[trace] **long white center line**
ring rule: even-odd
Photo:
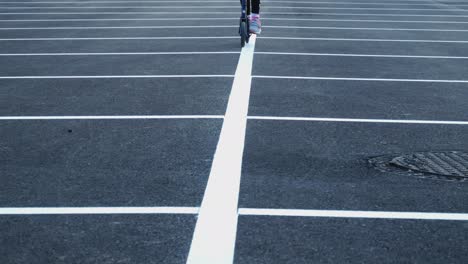
[[[201,264],[212,263],[221,264],[233,262],[238,216],[237,211],[243,153],[251,82],[251,74],[256,36],[252,35],[249,43],[242,50],[237,67],[232,89],[227,108],[224,121],[203,200],[200,208],[198,220],[196,225],[187,263],[192,264]]]

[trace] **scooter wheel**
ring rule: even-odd
[[[240,32],[241,42],[241,47],[244,47],[246,42],[248,42],[247,34],[248,36],[246,21],[245,23],[244,21],[240,23]]]

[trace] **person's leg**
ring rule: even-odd
[[[260,34],[261,32],[260,12],[260,0],[250,0],[251,2],[251,12],[249,17],[250,19],[250,32],[256,34]]]
[[[252,4],[252,13],[256,14],[260,14],[260,0],[251,0]]]

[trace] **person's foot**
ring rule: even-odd
[[[260,34],[261,32],[261,23],[259,14],[256,14],[252,13],[249,17],[249,29],[250,33],[255,34]]]

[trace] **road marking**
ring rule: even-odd
[[[125,78],[231,78],[235,75],[97,75],[95,76],[0,76],[0,80],[3,79],[104,79]]]
[[[262,16],[269,15],[318,15],[339,16],[341,17],[346,16],[374,16],[381,17],[385,16],[404,17],[468,17],[468,15],[458,15],[426,14],[381,14],[359,13],[331,13],[309,12],[304,12],[300,13],[294,12],[272,12],[262,11]],[[43,14],[45,13],[40,13]]]
[[[468,30],[462,29],[435,29],[413,28],[373,28],[345,27],[322,27],[302,26],[264,26],[264,28],[276,28],[297,29],[316,29],[337,30],[365,30],[386,31],[417,31],[438,32],[468,32]]]
[[[32,22],[63,21],[61,22],[70,21],[180,21],[181,19],[185,21],[188,20],[197,20],[195,21],[204,20],[237,20],[240,18],[212,17],[203,17],[194,18],[190,17],[190,18],[185,17],[183,18],[100,18],[78,19],[20,19],[4,20],[0,20],[0,22]]]
[[[361,22],[384,23],[418,23],[441,24],[468,24],[468,21],[439,21],[417,20],[388,20],[354,19],[326,19],[304,18],[271,18],[265,17],[261,19],[264,20],[292,21],[307,21],[330,22]],[[63,22],[70,21],[180,21],[182,18],[90,18],[88,19],[14,19],[4,20],[0,19],[0,22],[44,22],[59,21]],[[197,20],[195,21],[204,20],[236,20],[239,18],[231,17],[233,18],[221,17],[184,17],[183,20]]]
[[[368,39],[364,38],[364,39],[342,38],[324,38],[302,37],[276,37],[270,36],[272,37],[258,37],[261,39],[266,39],[289,40],[306,40],[329,41],[347,41],[370,42],[405,42],[428,43],[468,43],[468,40],[431,40],[419,39],[421,40],[413,39]]]
[[[92,26],[84,27],[28,27],[6,28],[0,28],[0,30],[72,30],[95,29],[165,29],[188,28],[237,28],[239,25],[221,25],[193,26],[187,25],[185,26],[112,26],[90,27]]]
[[[340,210],[312,210],[290,209],[279,209],[247,208],[239,208],[239,215],[262,216],[284,216],[307,217],[326,217],[349,218],[368,218],[391,219],[405,219],[428,220],[454,220],[468,221],[468,213],[439,213],[417,212],[402,212],[380,211],[362,211]]]
[[[251,75],[256,36],[252,35],[250,42],[242,50],[239,60],[220,136],[207,185],[195,229],[187,263],[194,264],[217,263],[217,264],[232,263],[233,260],[237,226],[237,212],[242,160],[251,83]]]
[[[21,9],[126,9],[130,8],[145,9],[205,9],[228,8],[239,8],[238,5],[234,5],[212,6],[205,6],[201,5],[195,6],[170,6],[166,5],[156,6],[151,6],[51,6],[38,6],[36,7],[32,6],[10,7],[0,7],[0,9],[14,10]]]
[[[395,82],[419,82],[440,83],[468,83],[468,80],[449,80],[427,79],[403,79],[381,78],[363,78],[341,77],[319,77],[297,76],[268,76],[256,75],[251,77],[255,78],[276,79],[293,79],[316,80],[334,80],[357,81],[372,81]]]
[[[53,7],[0,7],[0,9],[12,10],[27,9],[126,9],[130,8],[153,9],[211,9],[240,8],[236,5],[231,6],[132,6],[104,6],[92,7],[88,6],[84,7],[67,6]],[[468,12],[468,10],[457,9],[455,8],[451,9],[431,8],[389,8],[367,7],[322,7],[300,6],[268,6],[268,9],[298,9],[302,10],[306,9],[323,10],[368,10],[397,11],[428,11],[451,12]]]
[[[38,12],[16,12],[12,13],[10,12],[6,12],[0,13],[0,15],[63,15],[68,14],[79,15],[102,14],[165,14],[169,15],[182,14],[204,14],[208,15],[219,14],[238,14],[238,12],[226,11],[183,11],[165,12],[167,11],[157,12],[146,11],[138,12],[127,11],[125,12]],[[468,17],[468,15],[463,15],[421,14],[381,14],[359,13],[328,13],[306,12],[299,13],[295,12],[274,12],[262,11],[262,16],[275,15],[317,15],[340,16],[340,17],[347,16],[376,16],[381,17],[385,16],[406,17]]]
[[[237,25],[199,25],[195,26],[187,25],[182,25],[180,26],[86,26],[64,27],[22,27],[0,28],[0,30],[73,30],[96,29],[167,29],[200,28],[237,28]],[[323,27],[301,26],[264,26],[264,28],[274,28],[297,29],[315,29],[338,30],[363,30],[386,31],[412,31],[435,32],[468,32],[468,30],[462,29],[435,29],[413,28],[368,28],[346,27]]]
[[[139,0],[135,1],[82,1],[78,2],[68,1],[31,1],[9,2],[0,2],[0,4],[84,4],[107,3],[200,3],[200,1],[187,1],[183,0],[165,1],[158,1]],[[343,2],[309,1],[264,1],[264,3],[293,3],[316,4],[325,4],[348,5],[360,5],[364,4],[369,5],[387,5],[394,6],[392,5],[411,6],[418,6],[437,5],[431,2],[423,3],[424,1],[406,1],[409,2],[422,2],[418,3],[411,4],[395,2],[391,3],[386,2],[386,3],[359,2]],[[232,3],[232,1],[220,0],[208,0],[203,2],[214,3]]]
[[[92,56],[125,55],[192,55],[215,54],[239,54],[239,51],[214,51],[212,52],[119,52],[97,53],[0,53],[0,56]],[[437,56],[415,55],[402,55],[380,54],[351,54],[329,53],[302,53],[280,52],[256,52],[256,54],[263,55],[270,55],[305,56],[327,56],[350,57],[372,57],[395,58],[416,58],[439,59],[468,59],[468,56],[465,57],[461,56]]]
[[[359,2],[335,2],[313,1],[287,1],[287,3],[300,3],[323,4],[360,4],[383,5],[434,5],[433,2],[426,0],[406,0],[406,2],[420,2],[425,4],[401,4],[400,1],[388,1],[385,3]],[[10,2],[6,1],[4,2],[0,2],[0,4],[12,4],[21,3],[30,4],[35,3],[33,4],[45,3],[49,4],[60,3],[79,4],[88,3],[129,3],[129,1],[120,1],[112,0],[110,1],[82,1],[78,2],[74,1],[26,1]],[[200,3],[200,1],[186,0],[175,0],[171,1],[165,0],[160,1],[140,0],[135,0],[130,3]],[[218,0],[207,0],[203,2],[221,2],[232,3],[232,1]],[[266,3],[285,3],[285,1],[263,1]]]
[[[215,54],[239,54],[239,51],[215,51],[211,52],[120,52],[98,53],[6,53],[0,54],[0,56],[93,56],[122,55],[192,55]]]
[[[139,12],[134,12],[129,11],[125,12],[38,12],[40,13],[34,12],[28,12],[0,13],[0,15],[63,15],[68,14],[79,15],[102,14],[238,14],[239,12],[217,11],[210,12],[202,11],[195,11],[167,12],[145,12],[147,11]]]
[[[336,53],[338,54],[332,53],[300,53],[280,52],[256,52],[256,54],[273,55],[280,55],[303,56],[327,56],[350,57],[372,57],[395,58],[416,58],[439,59],[468,59],[468,56],[464,57],[460,56],[436,56],[414,55],[396,55],[368,54],[342,54]]]
[[[175,36],[173,37],[83,37],[45,38],[8,38],[0,39],[0,41],[59,41],[82,40],[173,40],[196,39],[238,39],[238,36],[227,36],[209,37],[211,36],[203,37],[189,37]],[[418,40],[412,39],[366,39],[338,38],[323,38],[301,37],[276,37],[273,36],[269,37],[257,37],[263,39],[290,40],[334,41],[348,41],[371,42],[405,42],[428,43],[468,43],[468,40],[428,40],[422,39]]]
[[[468,125],[468,121],[449,121],[427,120],[405,120],[383,119],[366,119],[344,118],[328,118],[306,117],[288,117],[266,116],[248,116],[248,119],[253,120],[265,120],[288,121],[303,121],[326,122],[345,122],[368,123],[388,123],[411,124],[431,124],[452,125]]]
[[[221,115],[96,115],[92,116],[0,116],[0,120],[95,120],[118,119],[222,119],[225,117]]]
[[[355,19],[332,19],[298,18],[274,18],[264,17],[266,18],[262,18],[262,20],[269,20],[292,21],[310,21],[333,22],[361,22],[384,23],[423,23],[444,24],[464,24],[468,23],[468,21],[439,21],[417,20],[389,20]],[[9,20],[5,20],[3,21],[7,21]]]
[[[10,38],[0,39],[0,41],[58,41],[79,40],[172,40],[195,39],[238,39],[238,36],[224,36],[212,37],[209,36],[205,37],[85,37],[57,38]]]
[[[100,214],[197,214],[199,208],[195,207],[4,207],[0,209],[0,215],[52,215],[75,214],[89,214],[93,215]]]

